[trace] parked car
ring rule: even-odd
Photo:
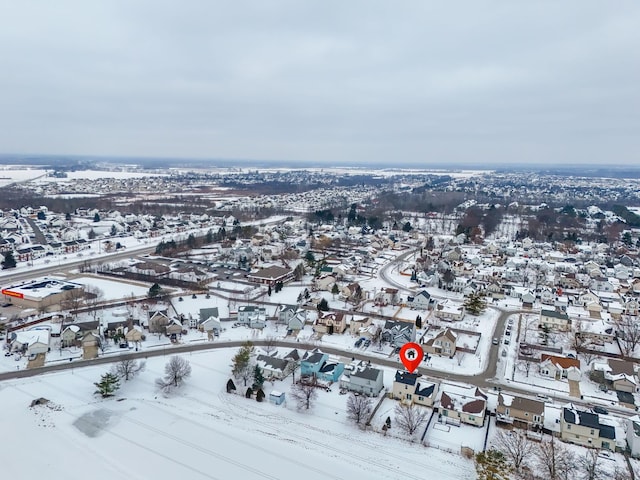
[[[499,343],[499,341],[497,337],[494,337],[492,341],[493,346],[494,345],[498,345]]]
[[[610,412],[605,408],[600,406],[596,406],[592,407],[593,412],[599,414],[606,415]]]

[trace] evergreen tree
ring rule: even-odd
[[[232,358],[232,374],[237,379],[242,379],[245,386],[252,377],[254,373],[251,363],[251,358],[252,344],[247,341],[240,349],[236,355]]]
[[[416,318],[416,320],[415,324],[418,329],[422,328],[422,318],[419,314]]]
[[[334,283],[332,288],[331,292],[335,300],[335,294],[336,296],[339,292],[340,291],[338,286],[337,283]]]
[[[155,283],[149,288],[148,295],[151,298],[155,298],[159,296],[160,296],[162,290],[159,284]]]
[[[317,310],[322,311],[328,311],[329,309],[328,303],[326,299],[322,298],[324,299],[321,299],[319,303],[318,302]]]
[[[265,381],[265,379],[263,375],[262,370],[258,365],[255,365],[253,375],[253,390],[262,388],[263,385]]]
[[[90,239],[91,240],[96,238],[96,234],[93,228],[91,229],[90,229],[87,235],[88,239]]]
[[[228,393],[234,392],[236,391],[236,387],[232,379],[229,379],[226,385],[227,394]]]
[[[256,393],[256,400],[257,402],[261,402],[264,400],[265,396],[265,394],[263,390],[262,389],[258,389]]]
[[[115,391],[120,387],[119,380],[118,376],[112,373],[106,373],[101,376],[100,382],[95,382],[94,384],[97,389],[94,393],[99,394],[104,398],[114,395]]]
[[[9,252],[4,253],[4,259],[1,264],[3,269],[8,269],[15,268],[17,264],[17,263],[14,256],[12,251],[7,251]]]
[[[100,215],[96,212],[94,216],[93,221],[96,222],[96,223],[101,221]]]
[[[486,300],[484,298],[480,293],[471,293],[467,298],[464,304],[466,311],[472,315],[476,316],[482,313],[486,310],[487,306]]]
[[[245,396],[247,398],[251,398],[253,394],[253,391],[251,387],[248,387],[246,391]]]
[[[118,232],[116,227],[115,224],[113,224],[111,225],[110,234],[111,236],[115,236],[117,233]]]

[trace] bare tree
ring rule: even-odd
[[[412,435],[426,420],[428,416],[428,411],[414,404],[410,404],[398,403],[394,409],[395,420],[399,427],[407,434]]]
[[[64,299],[61,303],[61,307],[72,312],[74,316],[77,315],[77,311],[82,304],[84,297],[84,290],[81,288],[75,288],[68,291]]]
[[[519,471],[526,464],[526,460],[531,457],[534,451],[534,444],[524,435],[518,432],[512,431],[506,431],[502,430],[495,436],[495,445],[497,449],[504,453],[507,458],[511,461],[516,471]]]
[[[292,386],[291,391],[291,395],[294,400],[296,400],[298,410],[308,410],[316,399],[318,394],[317,391],[317,382],[315,377],[309,381],[305,382],[300,381]]]
[[[623,353],[626,357],[633,353],[635,349],[640,343],[640,324],[634,316],[624,315],[615,322],[616,330],[616,335]]]
[[[617,466],[616,466],[612,475],[611,474],[611,479],[614,480],[632,480],[632,477],[628,470],[623,469]],[[638,475],[637,471],[636,473],[636,477]]]
[[[352,420],[357,424],[360,424],[364,420],[368,419],[372,411],[372,402],[370,397],[363,395],[358,395],[351,393],[347,399],[347,417]]]
[[[525,373],[526,376],[528,379],[530,371],[531,367],[531,362],[526,360],[522,360],[517,362],[517,368]]]
[[[575,457],[573,452],[569,450],[561,444],[555,441],[553,437],[548,441],[543,441],[539,443],[535,455],[539,469],[549,475],[547,480],[569,480],[569,475],[575,467]]]
[[[84,291],[84,297],[85,303],[91,310],[92,315],[95,321],[98,310],[98,306],[104,298],[104,294],[103,290],[93,285],[86,285]]]
[[[290,375],[292,375],[292,384],[295,384],[295,373],[298,368],[300,363],[299,360],[289,359],[285,368],[283,372],[283,378],[285,378]]]
[[[273,336],[268,336],[265,340],[263,347],[262,347],[266,354],[269,355],[275,350],[277,345],[276,344],[277,342],[275,337]]]
[[[454,355],[457,361],[457,365],[460,366],[461,366],[462,363],[464,358],[465,353],[461,350],[456,350]]]
[[[113,366],[113,373],[117,375],[118,377],[127,381],[133,378],[140,372],[144,370],[146,366],[146,361],[138,361],[134,359],[123,359]]]
[[[165,366],[165,377],[156,379],[156,383],[163,391],[168,392],[177,387],[183,382],[185,378],[191,375],[191,367],[189,362],[183,358],[178,356],[173,356]]]
[[[603,478],[604,471],[598,463],[599,458],[597,449],[590,449],[578,458],[578,468],[580,471],[584,480],[598,480]]]

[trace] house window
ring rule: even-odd
[[[406,394],[406,398],[407,400],[411,400],[412,396],[411,394]]]
[[[510,410],[511,409],[507,408],[505,410],[505,415],[509,415],[510,414]]]
[[[442,413],[443,416],[446,417],[448,416],[448,412],[447,410],[443,410]]]
[[[534,415],[533,417],[533,421],[537,423],[540,423],[541,421],[541,417],[537,415]]]
[[[571,429],[571,425],[569,424],[567,424],[567,430],[570,430]]]
[[[528,417],[528,412],[525,412],[525,416]]]
[[[424,397],[420,396],[418,398],[419,401],[423,401],[424,399]]]

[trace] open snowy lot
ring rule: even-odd
[[[277,406],[226,393],[225,386],[234,349],[183,356],[191,363],[194,372],[184,385],[167,398],[157,391],[153,381],[162,375],[168,357],[150,359],[140,376],[123,384],[116,397],[104,400],[94,395],[94,383],[107,371],[107,366],[76,369],[66,372],[0,383],[0,402],[3,406],[0,428],[3,436],[3,478],[35,478],[45,472],[49,478],[84,479],[90,470],[92,479],[187,478],[191,480],[232,478],[255,479],[332,479],[409,478],[422,470],[443,479],[475,478],[473,464],[462,457],[376,433],[361,431],[345,417],[346,396],[338,394],[336,387],[330,392],[319,392],[318,400],[310,411],[298,412],[292,402]],[[267,396],[272,389],[288,392],[291,380],[264,385]],[[29,407],[31,401],[41,396],[50,400],[50,404]]]

